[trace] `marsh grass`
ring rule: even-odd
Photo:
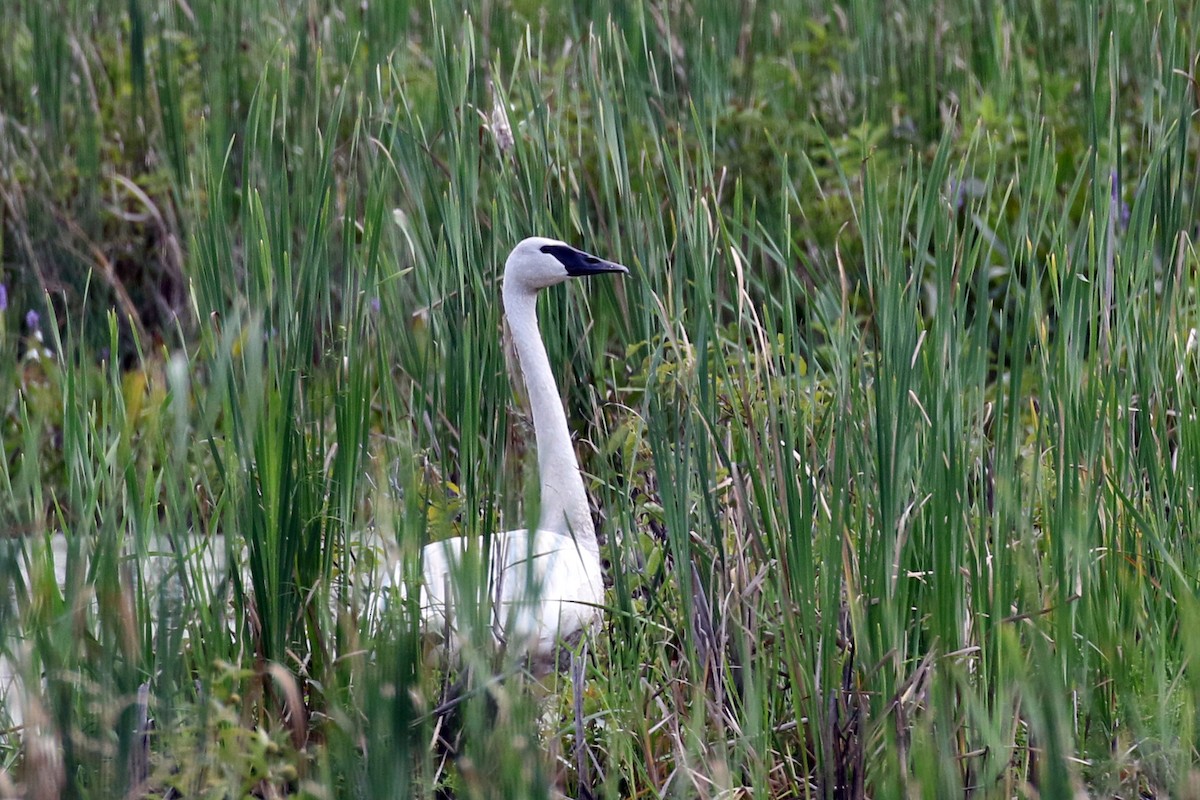
[[[39,797],[186,796],[684,796],[1189,796],[1197,789],[1200,610],[1194,529],[1200,444],[1196,420],[1196,8],[1187,4],[901,4],[884,16],[870,3],[635,5],[530,9],[505,3],[474,16],[452,6],[133,3],[117,18],[84,3],[18,5],[4,14],[0,148],[7,309],[0,320],[0,381],[11,387],[0,424],[0,655],[21,681],[0,706],[0,792]],[[539,312],[606,543],[608,614],[579,668],[532,687],[515,657],[493,651],[486,605],[464,604],[462,756],[446,762],[433,749],[438,706],[452,681],[421,640],[414,599],[380,598],[380,570],[399,558],[414,588],[424,542],[467,534],[486,558],[489,535],[536,518],[536,473],[524,395],[509,384],[499,300],[499,268],[512,243],[531,233],[561,237],[630,266],[630,277],[546,291]],[[24,358],[33,343],[19,316],[37,306],[52,357]],[[481,573],[463,569],[463,597],[485,595]]]

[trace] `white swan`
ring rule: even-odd
[[[503,281],[503,305],[532,408],[540,479],[540,519],[532,535],[526,528],[495,534],[490,541],[488,576],[492,635],[511,652],[527,655],[534,671],[543,671],[555,663],[559,643],[574,641],[602,618],[603,584],[598,545],[562,402],[536,319],[537,291],[573,278],[605,273],[628,273],[627,267],[595,257],[553,239],[535,237],[522,240],[507,258]],[[423,626],[428,634],[449,634],[448,648],[455,652],[461,643],[454,609],[464,605],[456,597],[456,579],[470,569],[464,561],[468,541],[460,536],[424,546],[420,606]],[[402,588],[403,569],[398,564],[391,580]],[[471,549],[477,559],[484,547],[477,541]]]

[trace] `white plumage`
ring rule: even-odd
[[[492,605],[489,621],[493,638],[504,643],[510,652],[527,653],[535,667],[549,667],[560,639],[570,641],[600,621],[602,615],[603,581],[598,554],[581,549],[567,535],[543,530],[536,531],[532,537],[525,529],[497,533],[491,540],[488,582]],[[465,601],[455,593],[455,581],[459,574],[479,574],[461,563],[466,541],[460,537],[427,545],[423,551],[422,620],[427,632],[441,634],[449,629],[451,650],[457,649],[458,622],[454,618],[454,609]],[[483,546],[475,543],[475,553],[478,558]]]
[[[625,267],[587,254],[556,240],[535,237],[522,240],[507,258],[503,283],[504,308],[526,386],[534,422],[540,480],[540,519],[532,536],[526,528],[495,534],[489,542],[488,590],[492,605],[489,623],[494,637],[511,651],[528,655],[532,666],[544,668],[553,663],[559,642],[574,640],[602,619],[603,582],[597,541],[563,406],[537,323],[536,298],[538,291],[576,277],[605,273],[628,273]],[[460,581],[459,575],[483,576],[483,570],[463,558],[468,549],[467,540],[461,537],[428,544],[423,550],[420,603],[423,626],[429,634],[449,633],[449,650],[457,650],[461,625],[454,611],[464,603],[455,586],[477,586],[480,579]],[[477,541],[470,549],[477,559],[485,548]],[[401,586],[402,570],[398,564],[392,581]]]

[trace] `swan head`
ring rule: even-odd
[[[628,273],[628,269],[620,264],[602,259],[557,240],[540,237],[533,237],[522,240],[513,250],[506,261],[504,280],[506,285],[519,286],[531,292],[561,283],[571,278],[607,273]]]

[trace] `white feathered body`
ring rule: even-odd
[[[450,637],[446,644],[451,652],[459,650],[467,621],[457,610],[476,607],[472,599],[460,596],[486,581],[490,610],[487,620],[474,620],[489,626],[493,639],[513,651],[548,657],[554,653],[559,639],[581,635],[601,620],[604,585],[598,555],[580,547],[569,536],[549,531],[529,532],[523,529],[499,533],[491,538],[487,575],[480,567],[484,543],[475,541],[469,555],[465,538],[455,538],[430,544],[423,549],[423,578],[420,597],[421,614],[427,634]]]

